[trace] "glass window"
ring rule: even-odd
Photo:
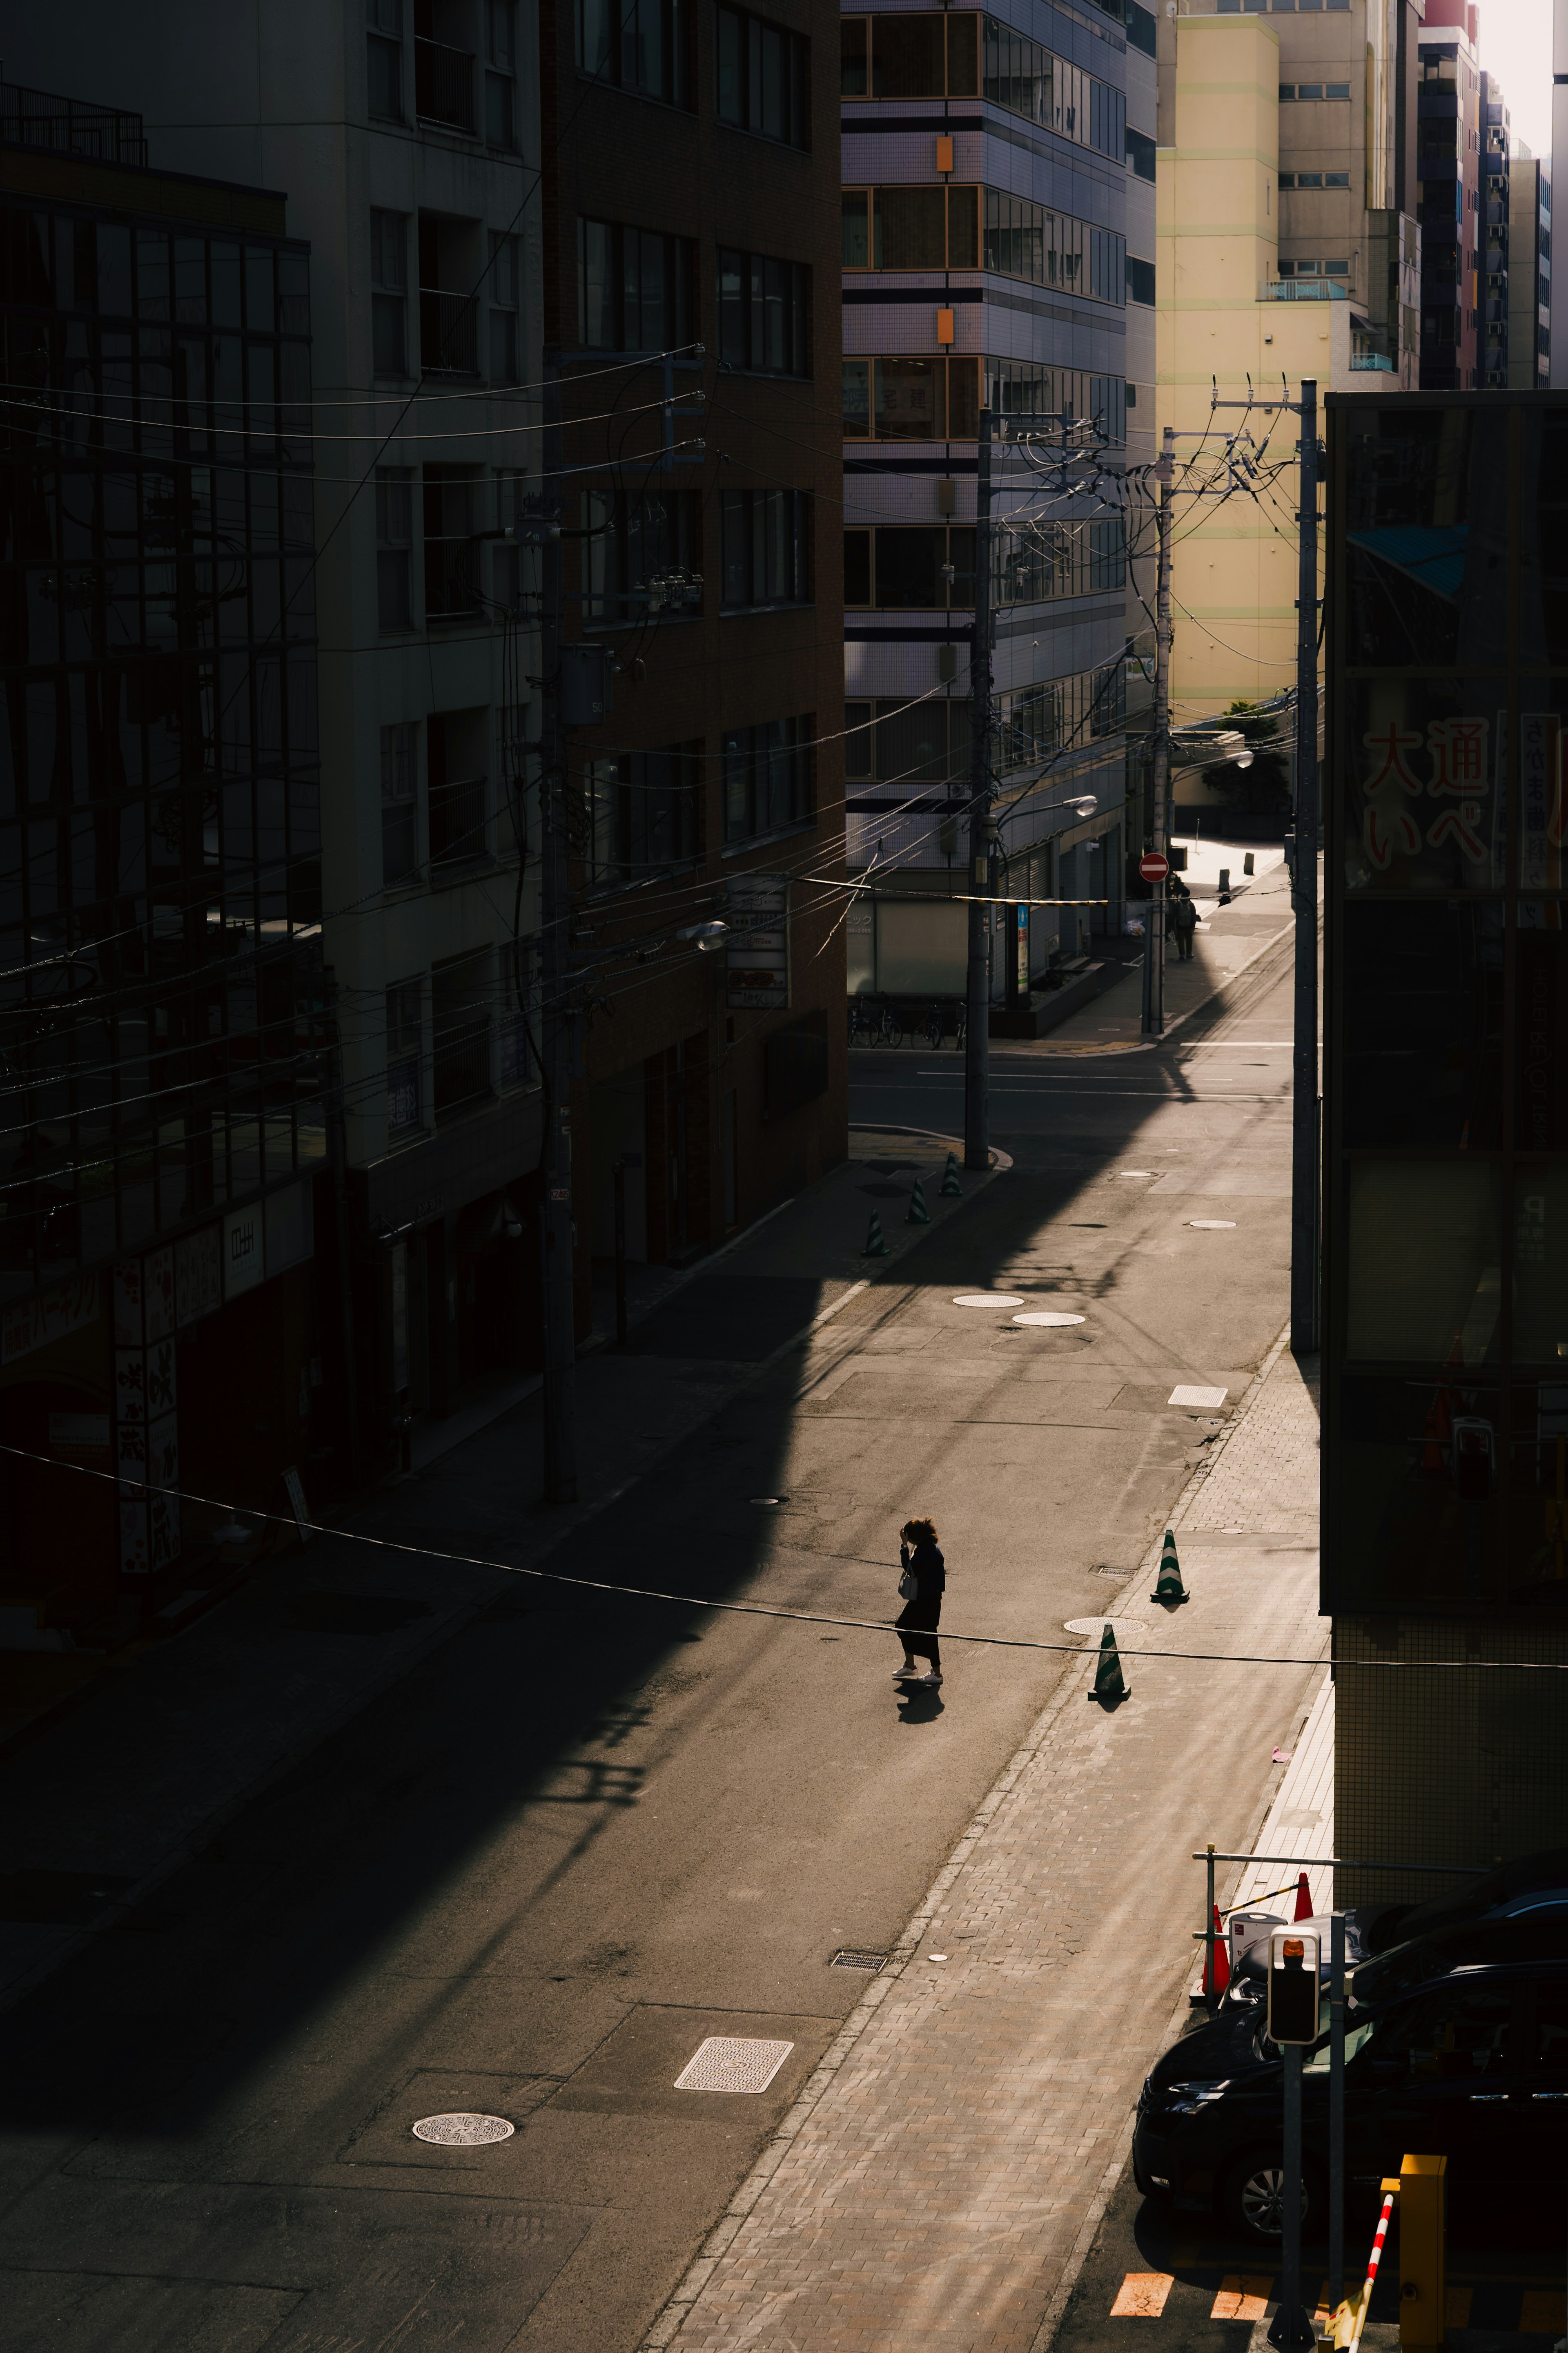
[[[520,249],[517,237],[490,233],[489,308],[490,381],[511,385],[521,381],[522,375],[520,322]]]
[[[516,0],[484,0],[486,52],[486,139],[490,147],[510,151],[516,147]]]
[[[1501,885],[1506,811],[1506,716],[1501,682],[1448,677],[1357,680],[1345,696],[1345,881],[1351,890],[1482,891]],[[1500,745],[1505,772],[1500,780]]]
[[[480,478],[478,469],[426,466],[424,476],[423,506],[426,612],[427,620],[456,620],[479,614],[482,609],[478,583],[478,552],[474,543],[476,487]]]
[[[784,490],[736,490],[721,493],[722,603],[731,608],[810,600],[810,501],[806,493]]]
[[[374,209],[371,213],[371,265],[374,374],[382,376],[402,376],[407,375],[407,216]]]
[[[679,106],[688,104],[688,50],[689,37],[686,0],[578,0],[578,60],[586,71],[614,85]]]
[[[726,731],[723,739],[723,786],[726,842],[731,844],[805,824],[812,814],[812,718],[801,715]]]
[[[693,296],[695,246],[689,240],[618,224],[583,220],[579,222],[579,301],[584,343],[588,348],[658,352],[682,349],[693,340],[697,331]]]
[[[423,981],[417,978],[390,986],[385,992],[388,1127],[395,1136],[418,1129],[422,1124],[422,1092],[421,1080]]]
[[[1415,901],[1352,902],[1344,909],[1342,988],[1342,1141],[1349,1149],[1426,1148],[1486,1151],[1501,1147],[1504,980],[1503,921],[1500,903],[1422,897]]]
[[[1372,2048],[1379,2058],[1405,2060],[1412,2084],[1454,2079],[1461,2083],[1501,2075],[1520,2063],[1511,1995],[1505,1991],[1475,1988],[1462,1992],[1453,1991],[1420,2001],[1376,2033]]]
[[[702,605],[700,494],[693,491],[621,492],[593,491],[583,494],[583,527],[592,534],[584,542],[584,618],[592,622],[644,619],[668,613],[700,614]]]
[[[382,861],[384,884],[391,885],[415,879],[419,869],[416,776],[416,724],[408,723],[381,727]]]
[[[590,807],[588,862],[594,882],[600,886],[635,880],[669,867],[691,863],[700,854],[701,745],[685,743],[645,752],[629,753],[591,764],[588,778]]]
[[[402,0],[366,0],[367,44],[367,111],[374,119],[402,121]]]
[[[437,1119],[467,1108],[491,1092],[491,959],[489,949],[435,965],[431,974],[434,1102]]]
[[[868,96],[868,18],[846,16],[841,19],[841,96],[848,99]]]
[[[889,358],[878,362],[876,427],[878,438],[917,440],[944,438],[946,431],[945,382],[947,364],[943,358]]]
[[[397,633],[412,628],[413,470],[378,467],[376,476],[377,585],[378,627],[383,635]]]
[[[1469,1366],[1497,1361],[1500,1335],[1502,1236],[1498,1171],[1486,1162],[1352,1161],[1346,1170],[1348,1248],[1345,1353],[1349,1358]]]
[[[728,367],[804,376],[809,374],[810,270],[805,265],[721,248],[717,259],[721,359]]]
[[[717,16],[716,111],[719,121],[805,150],[809,144],[809,43],[805,37],[759,18],[721,6]]]

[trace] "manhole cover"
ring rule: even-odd
[[[1025,1303],[1022,1295],[1004,1293],[974,1293],[954,1295],[952,1303],[957,1306],[970,1308],[998,1308],[1021,1307]]]
[[[829,1966],[876,1974],[885,1968],[888,1957],[885,1953],[843,1949],[834,1955]]]
[[[1087,1320],[1082,1314],[1054,1311],[1034,1311],[1015,1314],[1012,1319],[1014,1324],[1027,1326],[1054,1328],[1082,1324]]]
[[[675,2083],[675,2089],[756,2094],[766,2088],[795,2046],[792,2042],[722,2037],[706,2037]]]
[[[1116,1173],[1118,1178],[1130,1179],[1142,1179],[1151,1177],[1154,1172],[1133,1169],[1126,1169]]]
[[[426,2142],[447,2147],[475,2147],[500,2142],[512,2136],[516,2128],[510,2120],[495,2116],[467,2112],[452,2112],[424,2117],[412,2125],[413,2135]]]
[[[1201,1409],[1214,1409],[1223,1406],[1228,1392],[1226,1388],[1182,1386],[1175,1388],[1170,1393],[1167,1402],[1170,1406]]]
[[[1236,1230],[1236,1221],[1218,1219],[1196,1219],[1188,1221],[1191,1228],[1197,1230]]]

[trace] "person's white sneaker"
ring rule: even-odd
[[[903,1667],[894,1672],[892,1679],[897,1684],[914,1680],[919,1680],[918,1670],[912,1667]]]
[[[932,1671],[917,1679],[922,1687],[934,1688],[942,1685],[942,1678],[940,1672]]]

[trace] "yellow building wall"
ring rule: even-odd
[[[1157,153],[1157,421],[1177,429],[1173,575],[1172,710],[1175,721],[1209,717],[1238,699],[1265,700],[1293,683],[1295,673],[1299,422],[1292,414],[1215,409],[1212,401],[1280,398],[1297,399],[1304,377],[1319,390],[1367,388],[1367,379],[1351,375],[1352,333],[1349,301],[1261,300],[1261,289],[1278,281],[1279,37],[1260,16],[1182,16],[1174,19],[1174,144]],[[1226,438],[1250,433],[1237,448],[1259,470],[1256,480],[1226,468]],[[1179,797],[1207,797],[1195,777]],[[1193,495],[1201,483],[1215,495]]]

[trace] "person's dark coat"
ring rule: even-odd
[[[1169,920],[1173,932],[1190,934],[1194,932],[1199,920],[1194,902],[1187,892],[1173,900],[1169,913]]]
[[[931,1540],[921,1540],[910,1553],[907,1547],[900,1547],[901,1565],[915,1576],[917,1592],[906,1604],[897,1622],[899,1628],[934,1630],[940,1620],[942,1599],[945,1587],[945,1564],[940,1548]]]

